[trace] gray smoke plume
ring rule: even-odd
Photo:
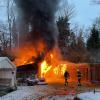
[[[56,29],[55,18],[55,14],[57,10],[59,2],[59,0],[15,0],[16,3],[18,8],[20,8],[21,12],[22,12],[22,16],[24,16],[24,18],[27,22],[27,23],[31,25],[31,30],[30,35],[32,42],[36,43],[37,42],[40,40],[43,40],[45,42],[46,48],[47,51],[52,49],[53,48],[55,44],[55,40],[57,35]]]

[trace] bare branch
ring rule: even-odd
[[[71,5],[67,0],[64,2],[64,6],[63,4],[59,10],[60,13],[59,14],[60,16],[64,16],[68,18],[69,21],[75,14],[75,7],[72,3]]]

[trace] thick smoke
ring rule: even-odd
[[[56,13],[59,1],[60,0],[15,0],[16,3],[18,8],[20,8],[21,12],[22,12],[22,16],[24,16],[24,18],[31,27],[30,37],[31,37],[32,42],[36,43],[40,40],[41,40],[45,43],[46,47],[46,49],[47,51],[52,49],[53,48],[55,44],[55,41],[57,34],[55,20],[55,13]]]

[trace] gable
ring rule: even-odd
[[[10,69],[9,68],[13,69],[11,68],[16,68],[16,66],[6,57],[0,57],[0,68],[4,69],[6,68]]]

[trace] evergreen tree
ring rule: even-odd
[[[58,30],[59,30],[58,45],[60,49],[62,56],[64,60],[68,60],[69,61],[78,63],[79,62],[84,62],[88,59],[86,59],[87,57],[87,53],[83,37],[82,38],[83,33],[84,32],[79,30],[79,36],[76,36],[74,32],[70,29],[70,24],[68,19],[66,18],[68,17],[61,17],[57,22]]]
[[[90,50],[96,49],[100,49],[100,31],[94,26],[96,25],[94,25],[91,30],[91,34],[87,41],[87,49]]]
[[[57,22],[58,29],[59,33],[58,40],[58,45],[61,51],[61,53],[63,56],[65,58],[67,54],[67,51],[70,44],[71,46],[71,43],[73,39],[72,40],[73,35],[70,29],[70,24],[67,17],[60,17],[58,21]]]

